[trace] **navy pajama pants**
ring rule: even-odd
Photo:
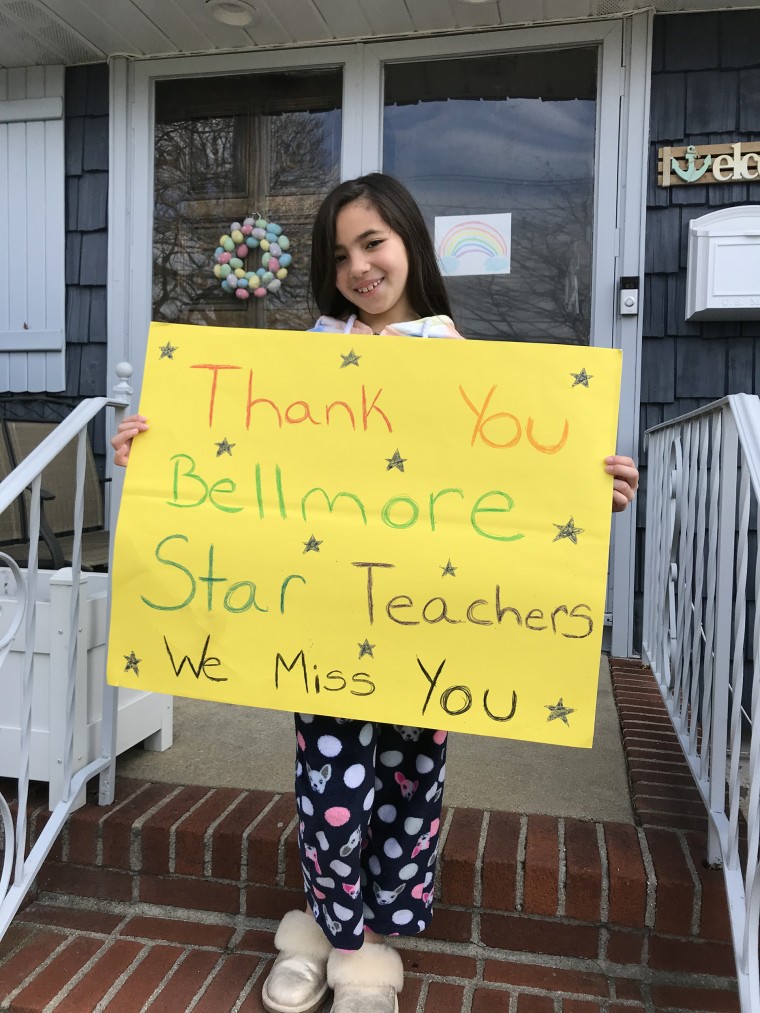
[[[296,714],[296,795],[299,818],[299,843],[306,895],[319,925],[334,947],[349,950],[361,948],[365,926],[382,935],[412,935],[424,931],[431,918],[446,755],[446,732],[314,715]]]

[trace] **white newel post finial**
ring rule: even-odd
[[[125,405],[128,404],[133,393],[133,389],[129,381],[133,374],[134,370],[131,364],[126,361],[121,361],[115,365],[115,372],[120,381],[113,387],[113,394],[119,400],[123,401]]]

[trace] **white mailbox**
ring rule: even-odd
[[[718,210],[691,221],[689,225],[686,305],[686,319],[698,320],[727,319],[743,320],[760,318],[760,205],[747,205]]]

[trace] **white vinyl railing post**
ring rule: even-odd
[[[708,863],[718,865],[723,861],[716,821],[724,817],[725,810],[731,647],[734,577],[735,531],[738,436],[735,422],[730,412],[723,412],[720,451],[720,473],[715,597],[716,601],[710,763],[710,785],[709,802],[711,817],[708,827]]]
[[[99,777],[98,800],[100,805],[109,805],[114,801],[115,791],[116,738],[117,730],[118,700],[118,689],[106,682],[103,695],[101,737],[101,756],[107,761]],[[134,370],[129,362],[119,362],[115,368],[119,381],[113,389],[111,403],[113,410],[112,424],[114,433],[125,415],[130,404],[133,392],[130,382]],[[109,502],[110,529],[115,532],[118,502]],[[107,615],[110,624],[111,594],[111,582],[109,578],[107,593]],[[112,483],[112,494],[118,501],[118,493],[122,483],[121,479]],[[109,574],[113,571],[113,555],[114,543],[112,538],[110,547]]]
[[[704,634],[702,621],[703,613],[703,596],[705,572],[704,561],[707,512],[707,469],[710,428],[709,418],[702,418],[699,423],[699,453],[697,469],[698,477],[696,495],[697,500],[694,596],[694,611],[692,633],[691,663],[692,683],[690,700],[689,752],[696,756],[699,727],[699,698],[701,662],[704,656],[703,651]]]
[[[87,752],[87,657],[86,642],[78,608],[75,614],[77,619],[72,624],[72,607],[74,602],[83,600],[86,594],[86,576],[79,572],[76,589],[73,567],[57,571],[50,579],[50,670],[57,674],[50,682],[50,763],[49,806],[51,810],[62,800],[72,803],[72,811],[85,803],[85,791],[84,786],[76,799],[71,799],[69,793],[72,776],[85,765]],[[59,721],[61,713],[67,716],[66,722]]]

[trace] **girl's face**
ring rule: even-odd
[[[359,319],[378,333],[388,325],[412,319],[417,315],[409,303],[406,291],[409,265],[406,248],[401,237],[388,226],[376,210],[366,202],[359,200],[346,205],[339,211],[336,220],[336,287],[343,296],[356,307]]]

